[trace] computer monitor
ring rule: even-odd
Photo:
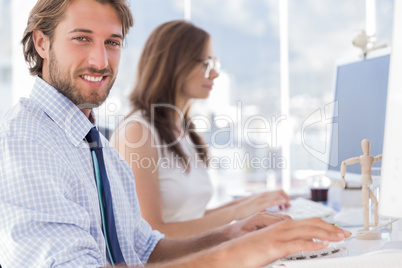
[[[402,24],[402,5],[401,1],[395,1],[394,6],[392,53],[390,65],[388,96],[386,114],[386,118],[384,142],[381,176],[379,204],[379,212],[381,216],[390,217],[402,218],[402,32],[400,27]]]
[[[353,59],[344,60],[336,62],[335,81],[335,95],[333,105],[334,109],[331,132],[329,156],[327,170],[327,175],[332,179],[341,179],[340,170],[342,161],[352,157],[357,157],[363,154],[361,146],[361,141],[366,138],[370,141],[371,145],[370,154],[377,155],[382,153],[383,143],[387,94],[390,56],[390,48],[370,52],[365,58],[357,57]],[[347,166],[346,180],[349,187],[359,187],[361,184],[361,169],[359,164],[356,164]],[[380,167],[380,162],[374,165]]]

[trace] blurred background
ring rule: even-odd
[[[328,137],[328,126],[332,122],[322,119],[305,127],[305,122],[316,112],[324,109],[333,102],[335,61],[360,56],[363,52],[352,44],[352,40],[364,30],[379,44],[390,44],[391,40],[394,0],[187,0],[130,0],[130,4],[135,20],[135,25],[130,31],[123,51],[117,80],[106,103],[97,109],[98,124],[113,129],[129,110],[127,97],[134,84],[138,59],[146,39],[154,28],[164,22],[175,19],[187,19],[211,34],[216,56],[221,60],[222,70],[209,99],[195,102],[192,108],[195,123],[209,144],[212,159],[210,171],[218,191],[224,191],[234,195],[238,192],[282,187],[287,191],[296,192],[300,189],[305,189],[307,179],[313,175],[322,173],[327,167],[326,160]],[[20,42],[29,12],[36,0],[0,0],[0,35],[4,39],[0,44],[0,115],[17,102],[20,97],[28,96],[34,79],[29,76],[23,57]],[[311,149],[319,153],[312,156]]]

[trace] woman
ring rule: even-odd
[[[178,20],[165,23],[154,30],[147,41],[139,61],[136,85],[130,97],[132,111],[111,137],[111,142],[131,166],[136,180],[137,190],[142,216],[156,229],[173,238],[193,236],[229,223],[234,220],[240,220],[273,205],[288,206],[289,197],[282,191],[258,194],[238,199],[216,209],[206,210],[206,206],[211,197],[213,189],[207,173],[208,159],[207,147],[200,135],[194,131],[195,127],[189,119],[189,110],[192,99],[207,99],[213,86],[214,79],[218,77],[219,65],[214,56],[209,34],[203,30],[186,21]]]

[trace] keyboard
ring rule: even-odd
[[[402,249],[385,249],[371,251],[367,253],[353,256],[348,256],[346,249],[341,246],[336,247],[326,255],[311,258],[302,256],[296,259],[290,259],[287,257],[279,260],[267,266],[266,268],[273,268],[300,267],[307,268],[338,267],[367,267],[376,268],[380,267],[393,268],[398,268],[402,267]]]
[[[317,251],[307,251],[289,255],[287,257],[283,258],[278,261],[280,264],[280,262],[297,260],[304,260],[322,258],[329,258],[347,256],[347,251],[346,246],[344,241],[340,241],[342,242],[330,242],[328,246],[324,249]]]
[[[265,268],[276,268],[293,267],[293,266],[297,267],[301,266],[302,267],[309,267],[309,265],[303,265],[304,261],[307,261],[306,263],[311,263],[306,260],[314,261],[314,260],[343,257],[349,256],[344,241],[338,242],[330,242],[328,246],[324,249],[317,251],[307,251],[289,255],[287,257],[280,259],[269,265]]]
[[[333,209],[322,204],[305,198],[298,198],[290,200],[291,207],[281,210],[276,206],[267,208],[266,211],[272,213],[276,213],[288,215],[295,220],[299,220],[311,218],[316,217],[320,218],[328,222],[333,222],[333,220],[335,213]]]

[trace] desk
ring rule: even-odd
[[[375,240],[363,240],[355,238],[345,241],[348,256],[357,256],[379,250],[389,242],[398,241],[402,241],[402,220],[393,223],[391,228],[383,228],[381,231],[381,239]],[[361,189],[347,191],[346,193],[341,187],[340,183],[338,187],[330,188],[327,205],[339,212],[352,208],[355,209],[356,213],[363,213],[362,204]],[[233,198],[233,193],[229,195],[223,181],[219,189],[216,201],[220,204]],[[300,196],[308,198],[310,191],[307,189],[298,189],[297,193],[292,192],[292,197]],[[354,234],[356,234],[358,230],[363,228],[363,226],[352,227],[354,228],[345,227],[343,228],[350,231]],[[237,187],[237,189],[243,189],[240,193],[247,194],[252,194],[246,191],[241,187]],[[380,219],[382,224],[384,219]],[[267,267],[272,267],[272,265],[268,265]],[[261,191],[266,189],[260,189]]]
[[[324,267],[331,268],[340,268],[338,267],[347,268],[363,267],[380,268],[384,267],[391,268],[398,268],[402,267],[402,251],[395,251],[395,249],[402,250],[402,242],[401,238],[402,234],[402,220],[392,223],[392,228],[383,230],[381,237],[381,239],[375,240],[360,240],[356,239],[345,240],[347,251],[347,257],[322,258],[303,260],[297,260],[285,262],[279,262],[268,265],[266,268],[284,268],[288,267],[297,268],[320,268]],[[391,247],[392,251],[380,250],[383,246],[395,241],[399,241],[398,245]]]
[[[385,227],[381,229],[381,239],[375,240],[364,240],[356,238],[351,239],[345,241],[348,252],[348,256],[355,256],[379,250],[385,245],[395,246],[392,242],[400,241],[402,244],[402,219],[400,219],[395,222],[391,224],[388,228]],[[355,234],[360,228],[344,228]],[[398,245],[399,248],[402,245]]]
[[[380,250],[383,246],[389,242],[398,241],[402,241],[402,219],[401,219],[381,229],[381,239],[375,240],[364,240],[356,238],[345,241],[348,252],[348,256],[355,256],[378,250]],[[361,197],[361,190],[344,190],[341,188],[334,188],[330,190],[328,197],[328,205],[335,209],[340,213],[353,209],[357,213],[361,213],[361,223],[363,222],[362,217],[363,211]],[[358,230],[363,228],[362,224],[361,226],[351,227],[344,227],[344,229],[352,232],[352,236],[356,234]],[[380,221],[379,226],[384,225],[389,219],[380,217]],[[374,222],[372,214],[374,209],[371,205],[370,221],[370,225]]]
[[[402,220],[400,219],[391,223],[389,218],[380,218],[379,227],[374,228],[374,232],[378,233],[377,240],[363,240],[365,237],[358,234],[359,230],[363,229],[363,209],[361,205],[348,207],[348,202],[344,202],[338,213],[332,219],[326,218],[329,222],[339,224],[340,227],[351,232],[353,236],[339,243],[331,243],[329,249],[334,247],[341,249],[341,254],[335,251],[327,250],[312,252],[300,252],[292,256],[293,259],[300,258],[305,258],[305,260],[294,260],[286,263],[286,267],[298,267],[303,265],[306,267],[311,266],[326,267],[330,261],[341,265],[337,266],[335,265],[330,267],[355,267],[356,263],[362,262],[368,265],[376,265],[371,267],[387,267],[380,264],[384,261],[389,260],[388,265],[392,267],[402,267],[402,251],[395,253],[399,255],[398,260],[398,264],[392,261],[396,256],[390,256],[390,252],[382,250],[383,246],[387,246],[391,242],[400,242],[388,248],[395,250],[398,249],[402,250]],[[294,206],[303,209],[310,204],[306,203],[300,206],[297,201]],[[296,216],[299,209],[293,211],[289,210],[289,213]],[[311,205],[316,211],[321,209],[315,206]],[[280,262],[279,260],[278,265],[268,266],[269,267],[279,267]],[[348,217],[342,217],[344,221],[341,221],[340,214]],[[332,252],[334,253],[333,257],[337,259],[330,259]],[[310,256],[320,256],[311,260]],[[340,256],[348,256],[345,258],[336,258]],[[320,208],[324,211],[328,208]],[[376,251],[376,254],[369,254]],[[389,254],[384,257],[384,253]],[[308,212],[305,216],[310,215]],[[370,222],[374,222],[373,218]]]

